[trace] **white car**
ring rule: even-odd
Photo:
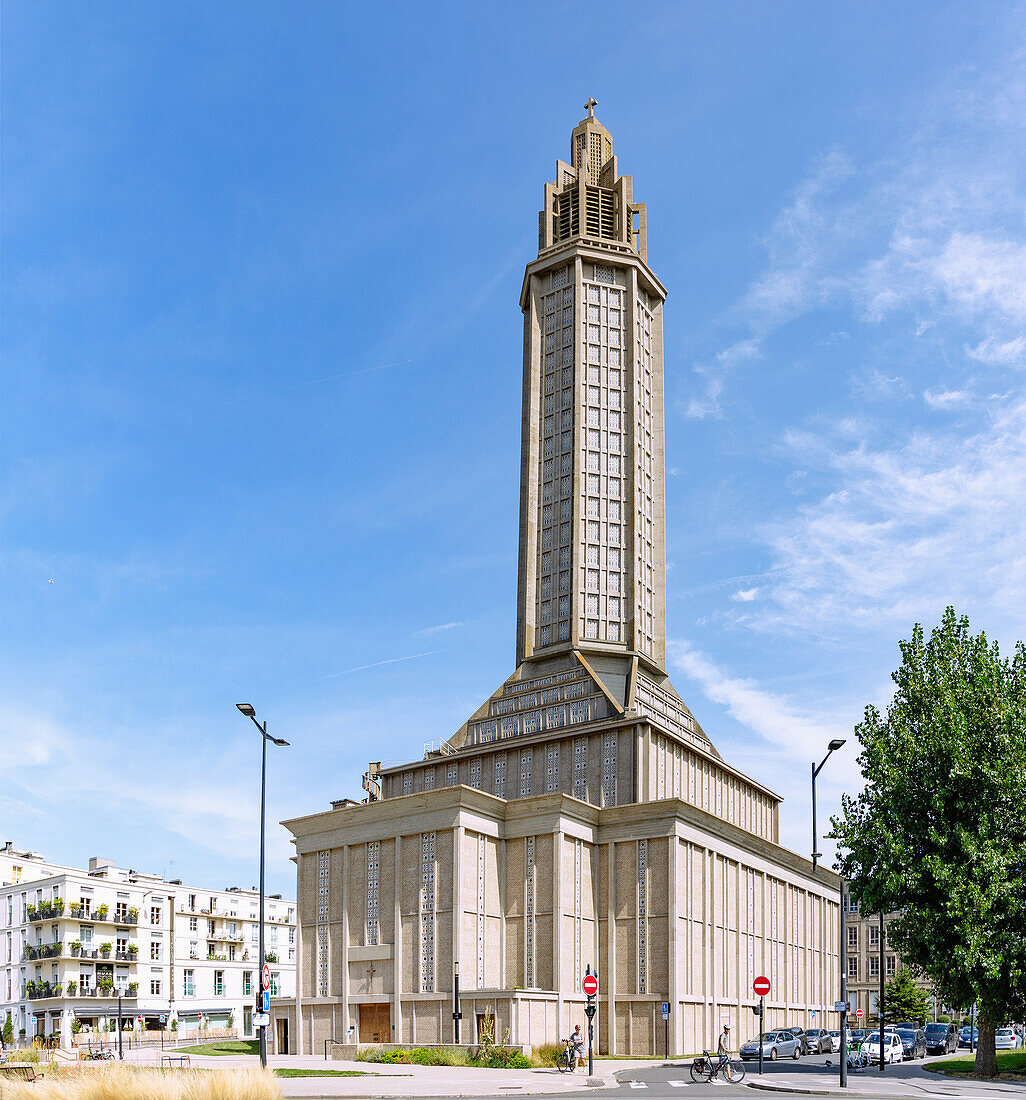
[[[1015,1031],[1011,1028],[1000,1028],[995,1033],[995,1050],[1013,1050],[1019,1048],[1022,1041]]]
[[[900,1037],[896,1033],[885,1031],[883,1037],[883,1050],[885,1063],[903,1062],[903,1048]],[[875,1032],[861,1045],[861,1049],[869,1058],[873,1062],[878,1062],[880,1058],[880,1047],[879,1032]]]

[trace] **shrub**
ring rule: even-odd
[[[534,1064],[538,1066],[548,1066],[553,1067],[557,1065],[558,1059],[564,1048],[561,1044],[547,1044],[534,1048],[533,1052]]]
[[[532,1064],[530,1060],[520,1052],[506,1047],[494,1047],[487,1059],[478,1060],[478,1064],[488,1068],[521,1069],[531,1068]]]
[[[376,1058],[373,1052],[360,1052],[360,1060],[375,1061],[385,1064],[410,1064],[412,1060],[410,1051],[404,1050],[394,1050],[385,1052]]]
[[[109,911],[109,906],[105,903],[99,906],[96,913],[97,919],[102,921],[107,918]]]
[[[13,1041],[13,1022],[11,1014],[8,1012],[7,1017],[0,1035],[4,1044],[9,1046]]]

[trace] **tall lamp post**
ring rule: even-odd
[[[828,753],[819,765],[812,764],[812,860],[813,872],[817,869],[818,861],[822,854],[818,851],[817,828],[817,812],[816,779],[832,753],[840,748],[846,743],[845,739],[832,739],[828,745]]]
[[[841,1013],[840,1024],[841,1045],[839,1071],[841,1088],[847,1088],[847,969],[846,946],[846,909],[845,886],[842,878],[839,898],[840,902],[840,930],[839,947],[840,981],[839,987],[842,1000],[845,1006]],[[833,739],[828,744],[828,752],[818,766],[813,761],[811,769],[812,809],[812,864],[813,874],[817,869],[819,859],[822,853],[818,852],[816,779],[832,753],[846,744],[845,739]]]
[[[257,721],[255,709],[250,703],[236,703],[237,708],[244,716],[249,717],[261,732],[262,740],[260,819],[259,903],[259,967],[260,981],[258,985],[260,992],[258,996],[262,997],[263,972],[265,964],[265,937],[264,916],[265,894],[265,803],[266,781],[266,748],[268,740],[278,746],[285,747],[289,744],[286,740],[273,737],[268,734],[266,721],[262,724]],[[266,1026],[262,1025],[258,1028],[259,1036],[259,1048],[261,1067],[267,1068]]]

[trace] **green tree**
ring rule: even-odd
[[[10,1046],[13,1042],[14,1035],[13,1028],[13,1021],[10,1013],[8,1013],[2,1031],[2,1040],[5,1046]]]
[[[988,1077],[997,1073],[993,1031],[1008,1020],[1026,1015],[1026,646],[1019,642],[1010,661],[983,634],[972,636],[968,620],[949,607],[927,641],[918,623],[910,640],[901,642],[902,666],[891,676],[897,688],[884,716],[870,705],[855,732],[863,748],[859,760],[866,786],[857,798],[843,797],[841,816],[833,821],[841,871],[864,912],[900,912],[889,928],[890,941],[907,963],[930,979],[945,1004],[977,1004],[980,1034],[975,1073]]]
[[[910,1021],[921,1025],[925,1021],[929,1008],[929,999],[927,994],[916,982],[911,968],[903,966],[885,986],[883,998],[883,1009],[885,1021]]]

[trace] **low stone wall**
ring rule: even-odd
[[[417,1049],[462,1051],[472,1058],[477,1057],[481,1049],[477,1044],[464,1045],[419,1043],[411,1044],[388,1044],[358,1043],[356,1044],[328,1044],[329,1057],[333,1060],[346,1061],[356,1060],[359,1054],[368,1052],[381,1053],[396,1050],[412,1050]],[[533,1048],[529,1045],[502,1044],[504,1048],[519,1052],[530,1059]]]

